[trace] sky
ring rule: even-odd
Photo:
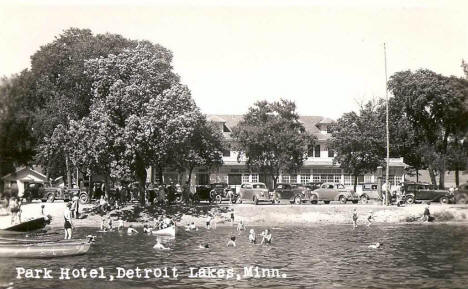
[[[468,1],[397,0],[391,1],[294,1],[271,0],[231,1],[216,0],[196,1],[181,0],[147,1],[40,1],[0,1],[0,75],[8,76],[29,67],[31,55],[43,45],[51,41],[65,29],[70,27],[89,28],[95,33],[117,33],[131,39],[146,39],[164,46],[172,51],[174,69],[181,77],[181,81],[189,87],[196,102],[205,114],[243,114],[257,100],[275,101],[283,98],[295,101],[299,114],[339,118],[343,113],[355,110],[365,101],[385,96],[384,42],[386,44],[388,77],[401,70],[426,68],[445,75],[463,76],[462,59],[468,60]]]

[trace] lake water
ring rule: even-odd
[[[66,258],[42,260],[36,259],[21,260],[11,259],[0,259],[0,280],[4,287],[19,288],[250,288],[254,287],[269,288],[302,288],[306,287],[325,288],[466,288],[468,281],[468,227],[463,225],[435,224],[413,224],[407,225],[361,226],[354,230],[351,225],[337,225],[279,228],[272,228],[273,242],[271,246],[261,246],[248,243],[246,230],[239,236],[234,228],[201,229],[193,232],[179,231],[176,239],[162,239],[171,251],[159,251],[152,249],[156,237],[140,234],[132,236],[116,233],[95,233],[96,229],[80,228],[76,230],[77,237],[92,233],[98,236],[97,241],[86,255]],[[178,279],[157,279],[150,274],[151,279],[116,279],[112,281],[99,279],[58,280],[61,268],[82,268],[88,269],[103,267],[105,276],[118,276],[117,266],[127,269],[177,267]],[[219,278],[189,278],[189,267],[197,268],[211,266],[217,269],[233,269],[233,279]],[[16,280],[16,268],[20,266],[36,269],[46,267],[52,270],[53,280]],[[244,266],[258,266],[262,268],[279,269],[279,278],[244,278]],[[237,235],[237,248],[225,247],[232,232]],[[381,249],[372,249],[367,246],[377,241],[385,243]],[[199,243],[210,243],[210,249],[198,249]],[[253,227],[258,234],[264,227]],[[236,280],[238,273],[242,280]]]

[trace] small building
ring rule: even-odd
[[[18,194],[18,196],[22,196],[28,184],[33,183],[45,183],[48,181],[46,176],[34,169],[30,167],[24,167],[19,169],[12,173],[6,175],[2,177],[4,184],[4,192],[12,194]]]

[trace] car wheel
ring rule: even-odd
[[[445,196],[444,196],[440,198],[440,203],[443,204],[448,204],[449,202],[449,198]]]
[[[360,200],[362,204],[367,204],[368,203],[368,199],[367,196],[362,196],[361,195]]]
[[[216,202],[218,203],[222,203],[222,199],[221,195],[217,195],[216,198]]]
[[[50,194],[49,196],[48,194],[47,201],[47,202],[52,203],[54,202],[55,198],[54,194]]]
[[[311,198],[311,204],[318,204],[318,199],[317,195],[312,195]]]
[[[294,204],[299,205],[303,202],[302,201],[300,197],[301,196],[296,196],[294,199]]]
[[[330,204],[330,201],[324,201],[324,204]]]
[[[82,193],[81,195],[80,193],[79,199],[82,204],[84,204],[88,203],[89,199],[89,198],[87,193]]]
[[[340,203],[345,204],[347,203],[347,199],[343,196],[340,196],[339,199]]]
[[[407,196],[405,200],[405,203],[408,204],[414,204],[415,201],[413,196]]]

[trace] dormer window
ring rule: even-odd
[[[223,123],[223,132],[231,132],[231,130],[227,127],[225,123]]]

